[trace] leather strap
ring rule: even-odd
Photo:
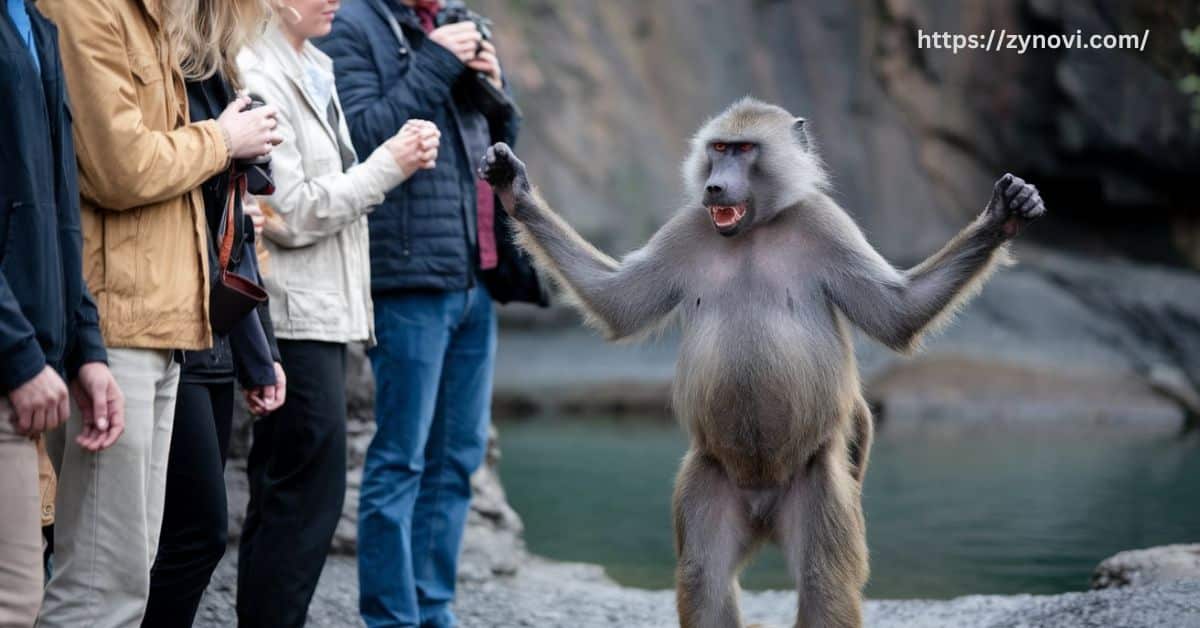
[[[232,253],[235,229],[235,204],[240,195],[245,193],[246,183],[246,177],[241,174],[236,174],[231,168],[229,188],[223,213],[224,217],[224,228],[219,250],[218,262],[220,272],[223,273],[227,270]]]

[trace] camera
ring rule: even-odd
[[[447,0],[436,18],[436,26],[440,27],[446,25],[467,21],[474,22],[483,39],[490,41],[492,37],[492,21],[468,8],[463,0]]]
[[[520,116],[520,109],[504,92],[493,85],[485,74],[477,72],[468,76],[466,88],[470,102],[486,117],[494,118],[512,114]],[[442,9],[437,15],[435,22],[437,27],[468,21],[474,23],[484,40],[492,41],[492,21],[468,8],[463,0],[447,0]]]
[[[269,195],[274,193],[275,189],[271,173],[269,154],[257,157],[235,160],[234,166],[237,173],[245,175],[248,193],[258,195]],[[245,110],[247,111],[265,106],[265,102],[260,96],[251,93],[247,96],[252,100]]]

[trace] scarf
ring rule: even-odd
[[[436,16],[441,8],[441,0],[418,0],[412,8],[420,21],[422,27],[426,33],[432,32],[436,25]]]

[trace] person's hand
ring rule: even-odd
[[[107,365],[100,362],[92,362],[82,366],[76,379],[72,382],[71,389],[76,403],[79,407],[83,423],[81,432],[75,440],[84,449],[95,452],[108,448],[116,442],[123,432],[125,426],[124,417],[125,401],[122,392]]]
[[[420,169],[432,169],[436,163],[440,138],[440,132],[432,122],[414,119],[409,121],[391,138],[384,144],[399,167],[408,175]]]
[[[462,21],[437,28],[429,34],[429,39],[450,51],[464,64],[468,64],[471,60],[475,59],[480,51],[482,36],[475,24],[470,21]]]
[[[408,120],[400,133],[415,134],[418,138],[418,164],[421,169],[433,169],[436,165],[440,144],[440,131],[434,122],[418,119]]]
[[[251,103],[249,96],[241,96],[233,101],[222,113],[216,121],[227,134],[233,158],[238,159],[256,158],[269,154],[273,147],[284,140],[275,130],[277,126],[277,108],[271,105],[267,105],[248,110],[244,109]]]
[[[502,73],[495,47],[490,41],[483,40],[481,48],[478,55],[473,59],[467,62],[467,66],[475,71],[483,73],[497,89],[503,89]]]
[[[276,362],[274,366],[276,381],[275,385],[258,387],[244,391],[247,405],[252,414],[262,416],[270,413],[282,406],[286,399],[286,376],[281,364]]]
[[[256,198],[250,194],[243,195],[243,213],[251,218],[256,239],[261,238],[265,222],[265,216]]]
[[[26,436],[34,436],[55,429],[68,419],[70,411],[67,387],[60,376],[53,368],[46,366],[39,374],[7,394],[14,410],[11,420],[16,433]]]

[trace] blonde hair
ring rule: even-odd
[[[266,0],[171,0],[167,29],[172,47],[179,61],[184,77],[188,80],[205,80],[219,73],[236,88],[242,87],[236,59],[241,50],[263,34],[271,12]]]

